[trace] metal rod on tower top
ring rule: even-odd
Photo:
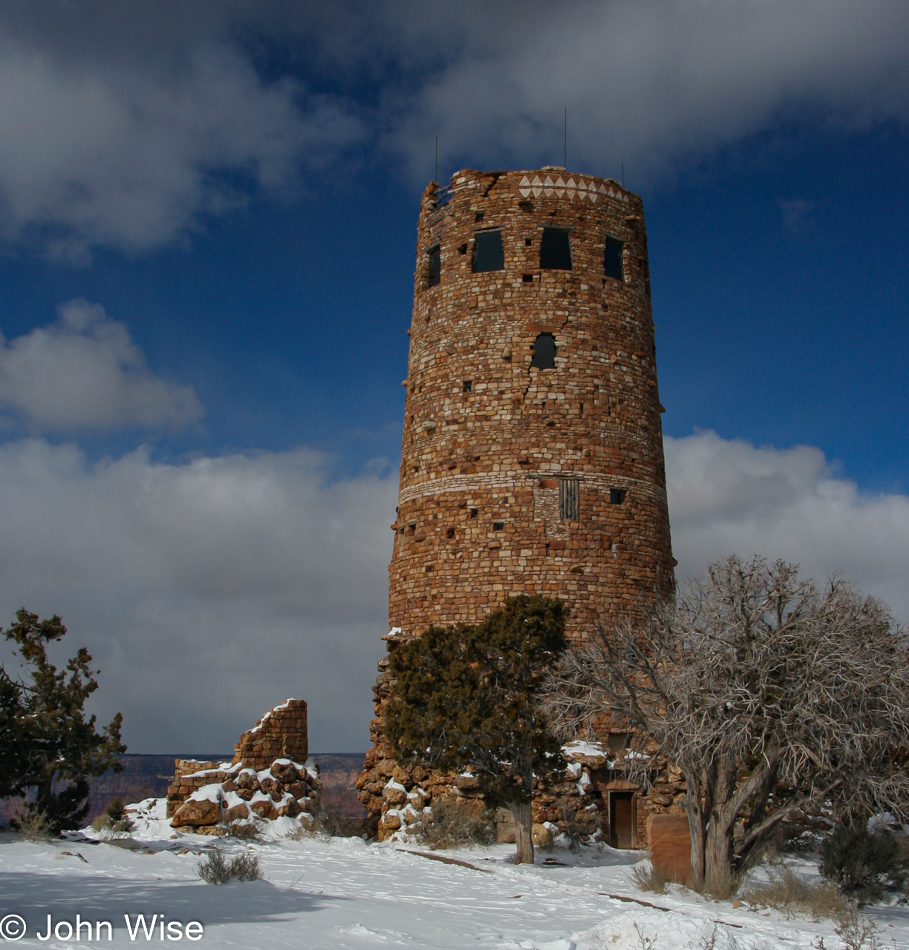
[[[564,167],[567,172],[567,105],[564,112]]]
[[[435,145],[435,176],[434,180],[438,183],[438,136],[436,136]]]

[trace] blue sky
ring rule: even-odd
[[[173,5],[86,1],[6,4],[0,12],[0,582],[0,624],[9,624],[18,606],[60,615],[102,668],[98,716],[122,709],[131,751],[224,751],[268,707],[293,694],[310,702],[311,745],[326,752],[365,749],[375,664],[381,650],[399,452],[418,196],[434,174],[436,135],[442,181],[458,168],[533,168],[562,160],[564,108],[568,110],[568,168],[621,179],[645,200],[674,547],[684,577],[728,551],[794,559],[818,579],[838,570],[909,621],[909,484],[907,480],[907,144],[909,140],[909,7],[901,2],[742,0],[465,4],[189,2]]]

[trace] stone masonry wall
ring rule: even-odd
[[[318,810],[321,798],[321,783],[317,766],[308,765],[307,705],[304,700],[289,699],[265,713],[252,729],[243,733],[235,746],[235,754],[231,763],[175,759],[175,776],[168,789],[166,815],[176,826],[185,826],[199,833],[220,835],[226,822],[256,818],[271,820],[280,817],[303,817],[311,820]]]
[[[389,648],[434,624],[475,623],[515,594],[538,593],[565,599],[571,611],[567,637],[581,643],[596,622],[612,623],[635,617],[644,604],[672,592],[674,581],[667,508],[646,237],[641,199],[614,182],[550,167],[539,171],[457,172],[444,193],[432,182],[424,193],[420,209],[399,495],[389,582]],[[371,725],[372,747],[359,782],[361,800],[376,819],[382,814],[389,755],[382,733],[383,710],[392,686],[383,659],[375,689],[377,714]],[[572,269],[542,269],[541,244],[546,229],[568,232]],[[477,232],[500,231],[505,269],[474,273]],[[531,366],[540,334],[552,334],[556,348],[554,367]],[[622,277],[608,276],[603,254],[614,241],[621,242]],[[431,281],[430,268],[436,247],[440,264],[438,284]],[[578,499],[576,512],[559,500],[572,495]]]
[[[296,762],[306,762],[308,755],[308,738],[307,705],[303,700],[289,699],[265,714],[252,729],[242,734],[235,746],[234,763],[241,762],[246,767],[258,770],[267,769],[276,758],[288,758]]]

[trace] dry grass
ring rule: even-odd
[[[432,849],[441,849],[469,844],[489,844],[496,841],[496,832],[494,814],[487,810],[478,811],[470,805],[463,803],[451,796],[446,796],[435,801],[431,808],[431,818],[424,818],[419,840]]]
[[[667,886],[671,881],[663,870],[652,865],[646,866],[642,864],[634,867],[632,871],[632,880],[640,890],[660,895],[665,894]]]
[[[808,916],[815,920],[826,918],[842,918],[850,911],[850,904],[835,886],[829,883],[809,884],[789,867],[770,870],[769,881],[749,886],[741,895],[742,899],[756,906],[778,910],[789,919],[796,914]]]
[[[247,853],[239,855],[228,861],[219,849],[212,849],[199,864],[198,869],[199,877],[207,883],[216,884],[224,884],[234,879],[242,882],[256,880],[262,877],[257,856]]]
[[[19,805],[12,815],[11,824],[25,838],[30,841],[45,841],[52,840],[57,837],[53,829],[53,824],[45,812],[33,807]]]

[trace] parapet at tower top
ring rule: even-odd
[[[446,204],[451,195],[461,187],[479,179],[521,178],[516,187],[522,199],[545,197],[562,197],[587,199],[595,203],[601,194],[626,202],[633,200],[640,202],[640,197],[627,189],[623,184],[613,178],[602,178],[594,174],[576,172],[568,173],[564,166],[554,165],[545,165],[540,168],[531,170],[503,169],[485,171],[469,168],[461,169],[453,173],[447,186],[432,180],[427,187],[424,197],[428,197],[434,193],[439,207]]]

